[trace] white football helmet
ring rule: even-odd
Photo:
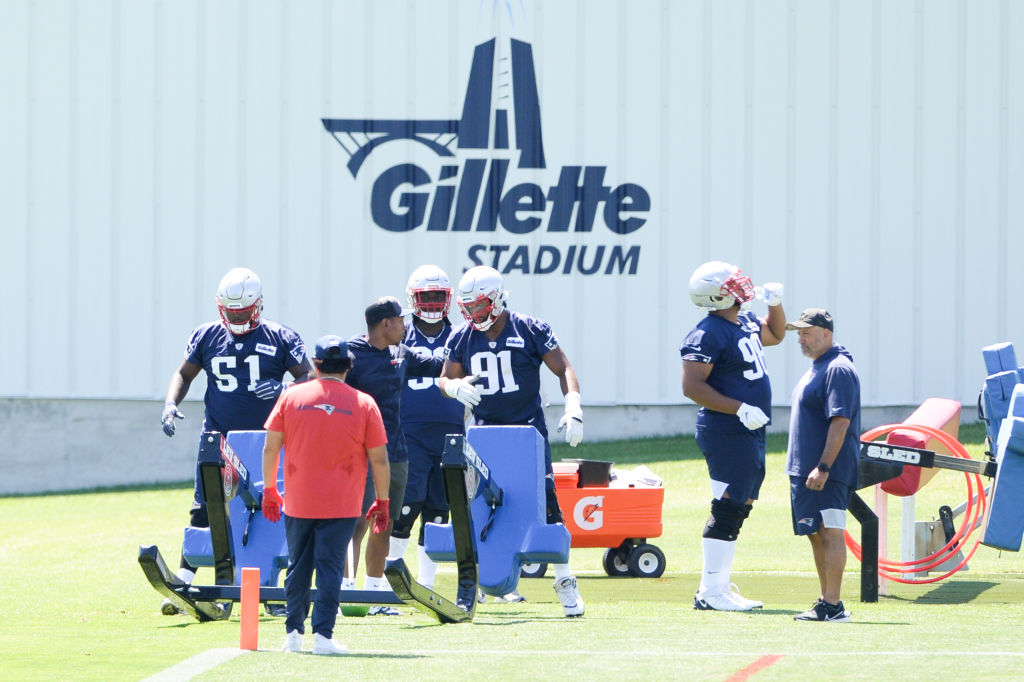
[[[216,299],[220,316],[224,325],[235,335],[243,335],[256,328],[260,323],[260,318],[263,306],[261,282],[255,272],[247,268],[234,268],[224,275],[218,287]]]
[[[414,315],[424,321],[433,323],[443,320],[449,314],[452,290],[448,276],[442,269],[435,265],[422,265],[414,270],[409,278],[406,289],[408,300],[408,305],[413,311]]]
[[[753,299],[754,295],[753,285],[750,278],[742,274],[739,267],[720,261],[710,261],[696,268],[689,281],[689,293],[694,304],[699,307],[714,310],[722,310],[730,308],[737,303],[741,304]]]
[[[485,332],[506,309],[508,302],[508,293],[503,286],[503,280],[499,272],[490,266],[474,266],[466,271],[458,284],[457,303],[465,318],[477,330]]]

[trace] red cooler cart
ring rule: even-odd
[[[663,574],[666,564],[664,553],[656,546],[646,541],[662,534],[663,487],[646,485],[641,482],[611,481],[611,462],[591,460],[566,460],[553,463],[556,493],[564,519],[564,524],[571,534],[571,547],[606,547],[602,565],[608,575],[614,577],[627,576],[657,578]],[[522,567],[522,577],[542,577],[547,569],[547,564],[527,564]]]

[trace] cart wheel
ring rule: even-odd
[[[664,554],[658,547],[648,544],[641,544],[634,548],[629,556],[629,573],[636,577],[656,578],[662,575],[666,566],[666,560]]]
[[[525,578],[540,578],[545,575],[548,567],[547,563],[525,563],[521,565],[520,577]]]
[[[624,577],[630,575],[629,556],[632,546],[627,542],[619,547],[606,549],[603,558],[603,567],[609,577]]]

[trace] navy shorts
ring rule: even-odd
[[[806,487],[806,477],[790,476],[792,521],[795,535],[810,535],[818,531],[822,523],[827,528],[846,529],[846,513],[851,490],[846,484],[828,479],[823,489],[819,491],[812,490]]]
[[[765,428],[754,431],[723,432],[699,426],[696,431],[696,441],[705,457],[713,489],[724,484],[731,500],[744,505],[748,499],[757,499],[765,476]],[[715,497],[720,499],[721,495],[716,493]]]
[[[413,504],[422,503],[424,508],[434,510],[447,510],[448,506],[441,463],[441,458],[445,443],[444,439],[447,434],[464,433],[464,426],[460,424],[426,423],[414,423],[404,425],[409,462],[408,478],[404,496],[404,504]]]

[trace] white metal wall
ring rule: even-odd
[[[862,374],[865,405],[910,405],[934,394],[970,402],[984,375],[979,348],[1002,339],[1024,343],[1016,266],[1024,242],[1024,41],[1024,5],[1009,0],[547,1],[516,2],[511,20],[505,2],[282,1],[20,0],[4,4],[0,27],[0,227],[4,331],[0,336],[0,395],[15,397],[159,398],[192,326],[214,316],[213,293],[221,273],[238,264],[252,266],[265,281],[266,316],[294,327],[310,342],[323,333],[358,334],[366,302],[382,294],[400,295],[409,271],[423,262],[436,262],[457,279],[472,244],[555,245],[639,245],[641,254],[635,275],[505,275],[515,307],[551,321],[581,376],[585,404],[680,404],[678,344],[700,315],[685,296],[688,274],[705,259],[733,260],[758,281],[782,280],[791,317],[807,306],[828,306],[837,318],[837,339],[851,348]],[[532,45],[548,167],[530,175],[542,187],[554,185],[561,166],[607,166],[606,184],[638,183],[651,193],[646,225],[630,235],[614,235],[599,222],[590,233],[426,232],[388,233],[372,223],[369,207],[372,180],[389,165],[425,158],[422,146],[393,141],[378,148],[355,179],[346,168],[348,157],[321,124],[321,118],[458,119],[476,44],[509,34]],[[768,354],[778,404],[787,404],[789,391],[806,365],[793,338]]]

